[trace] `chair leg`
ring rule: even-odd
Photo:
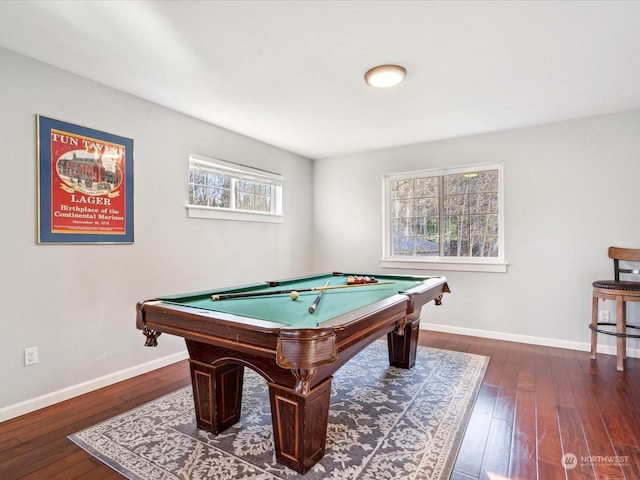
[[[594,328],[597,328],[598,314],[598,304],[599,298],[593,295],[592,304],[592,326],[594,329],[591,333],[591,359],[594,360],[596,359],[597,345],[597,333]]]
[[[620,296],[616,300],[617,305],[616,318],[616,332],[619,334],[617,338],[617,371],[624,371],[624,359],[626,359],[626,338],[624,335],[626,332],[626,303]]]

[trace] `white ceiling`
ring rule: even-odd
[[[313,159],[640,108],[640,1],[284,1],[0,1],[0,46],[147,100]],[[392,89],[376,90],[364,84],[362,75],[370,66],[396,62],[409,70],[406,82]]]

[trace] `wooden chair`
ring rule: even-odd
[[[630,329],[640,330],[640,326],[628,325],[626,321],[626,302],[640,302],[640,267],[636,263],[640,264],[640,249],[631,249],[615,247],[609,247],[608,256],[614,260],[614,280],[600,280],[593,282],[592,313],[592,321],[589,327],[592,331],[591,338],[591,359],[596,360],[597,340],[597,334],[600,333],[617,337],[616,353],[617,359],[617,371],[623,371],[626,357],[626,338],[640,338],[640,335],[629,333]],[[598,306],[599,299],[616,300],[616,322],[598,322],[599,311]],[[614,332],[611,328],[601,329],[600,327],[616,327]],[[621,280],[621,275],[624,275],[625,280]]]

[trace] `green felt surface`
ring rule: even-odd
[[[308,310],[319,292],[301,292],[298,299],[293,302],[289,294],[212,301],[210,295],[243,291],[273,291],[322,287],[328,279],[330,285],[347,285],[347,276],[320,275],[280,282],[276,287],[268,287],[263,284],[247,286],[228,290],[217,290],[190,295],[165,297],[161,299],[176,304],[280,323],[284,325],[298,328],[315,327],[321,323],[354,310],[384,299],[421,284],[425,278],[392,276],[375,276],[380,283],[357,287],[326,290],[315,312],[311,314]]]

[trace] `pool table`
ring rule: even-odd
[[[240,419],[244,367],[250,367],[267,380],[269,390],[276,457],[278,461],[303,474],[324,456],[332,376],[343,365],[369,344],[387,334],[390,365],[408,369],[415,363],[421,307],[432,300],[439,306],[444,293],[450,291],[445,277],[427,277],[390,275],[376,276],[373,283],[348,286],[348,274],[335,272],[324,274],[158,298],[139,302],[137,306],[137,327],[146,335],[146,346],[155,346],[162,332],[185,338],[189,356],[197,423],[198,427],[216,433],[223,431]],[[308,309],[320,293],[311,287],[335,287],[324,290],[314,313]],[[226,295],[234,298],[213,300]]]

